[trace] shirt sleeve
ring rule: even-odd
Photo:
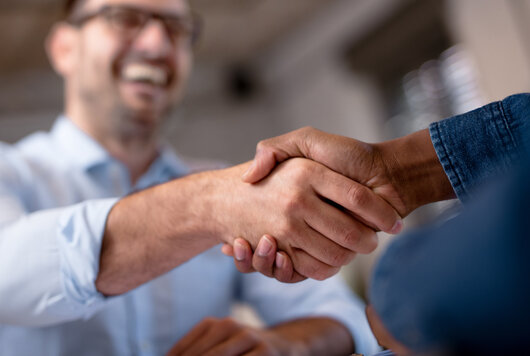
[[[354,340],[357,353],[371,354],[378,351],[379,347],[372,333],[365,316],[364,304],[345,284],[339,275],[323,281],[307,280],[294,284],[285,284],[257,273],[242,275],[241,297],[243,301],[255,307],[258,313],[268,326],[292,319],[315,316],[325,316],[337,320],[348,328]]]
[[[447,175],[458,198],[465,202],[477,187],[490,177],[507,170],[518,158],[526,143],[530,141],[527,128],[530,124],[530,93],[510,96],[502,101],[492,103],[473,111],[431,124],[430,131],[431,139],[439,159]]]
[[[46,326],[81,318],[87,318],[100,308],[105,302],[105,298],[95,289],[95,280],[98,273],[100,248],[107,215],[117,199],[92,200],[68,207],[30,212],[22,196],[27,193],[21,187],[17,171],[10,169],[5,160],[0,166],[0,301],[0,323],[24,326]]]
[[[530,160],[524,168],[516,165],[517,169],[499,177],[481,189],[479,196],[467,205],[459,216],[436,227],[429,227],[398,237],[384,253],[374,271],[370,292],[372,304],[386,327],[395,338],[416,352],[423,354],[469,354],[469,350],[475,355],[517,355],[527,347],[527,337],[530,333],[528,318],[530,314],[530,285],[527,280],[530,269],[530,242],[527,225],[530,214]]]

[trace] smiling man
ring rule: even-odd
[[[245,184],[240,179],[248,164],[188,176],[190,169],[160,139],[161,126],[172,106],[178,101],[192,66],[192,47],[197,35],[197,22],[184,0],[69,0],[65,21],[55,24],[45,45],[54,68],[65,81],[65,111],[49,132],[33,134],[14,145],[0,145],[0,355],[160,355],[169,352],[180,355],[297,354],[340,355],[355,352],[369,353],[377,347],[364,316],[362,303],[336,277],[320,282],[309,280],[290,286],[257,274],[240,275],[231,260],[221,255],[219,243],[232,243],[236,236],[244,236],[260,254],[277,246],[256,242],[266,233],[274,234],[281,252],[276,259],[279,268],[292,261],[292,275],[275,276],[281,280],[298,281],[309,277],[321,280],[331,276],[359,252],[370,252],[378,245],[374,229],[396,232],[400,227],[399,215],[384,200],[363,186],[307,159],[293,159],[279,166],[271,176],[256,185]],[[228,318],[233,301],[247,302],[256,308],[268,327],[263,330],[240,325]],[[360,222],[335,204],[352,211]]]

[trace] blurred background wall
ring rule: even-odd
[[[307,125],[367,141],[376,141],[397,136],[426,127],[430,122],[464,111],[517,92],[530,91],[530,0],[191,0],[192,5],[205,19],[205,34],[196,52],[196,64],[188,92],[165,130],[167,137],[183,155],[222,160],[234,164],[250,159],[259,140]],[[35,130],[48,129],[62,109],[62,82],[50,69],[43,48],[43,42],[50,25],[60,12],[60,0],[1,0],[0,8],[0,141],[13,142]],[[375,255],[359,259],[343,273],[356,289],[362,292]],[[410,218],[409,227],[426,218]]]

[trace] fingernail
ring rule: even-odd
[[[237,241],[234,244],[234,255],[237,261],[243,261],[245,257],[245,249],[241,242]]]
[[[396,221],[396,222],[390,231],[391,234],[397,234],[401,232],[403,227],[403,223],[401,219],[400,219]]]
[[[258,244],[257,250],[257,254],[261,257],[266,257],[272,249],[272,247],[273,247],[271,242],[266,236],[262,237]]]
[[[276,255],[275,260],[275,264],[276,268],[284,268],[285,264],[285,257],[281,254],[277,252]]]

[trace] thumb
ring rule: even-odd
[[[255,183],[266,177],[274,168],[276,164],[284,160],[285,159],[277,159],[277,158],[272,148],[258,148],[255,155],[254,159],[249,167],[242,177],[243,181],[249,183]]]

